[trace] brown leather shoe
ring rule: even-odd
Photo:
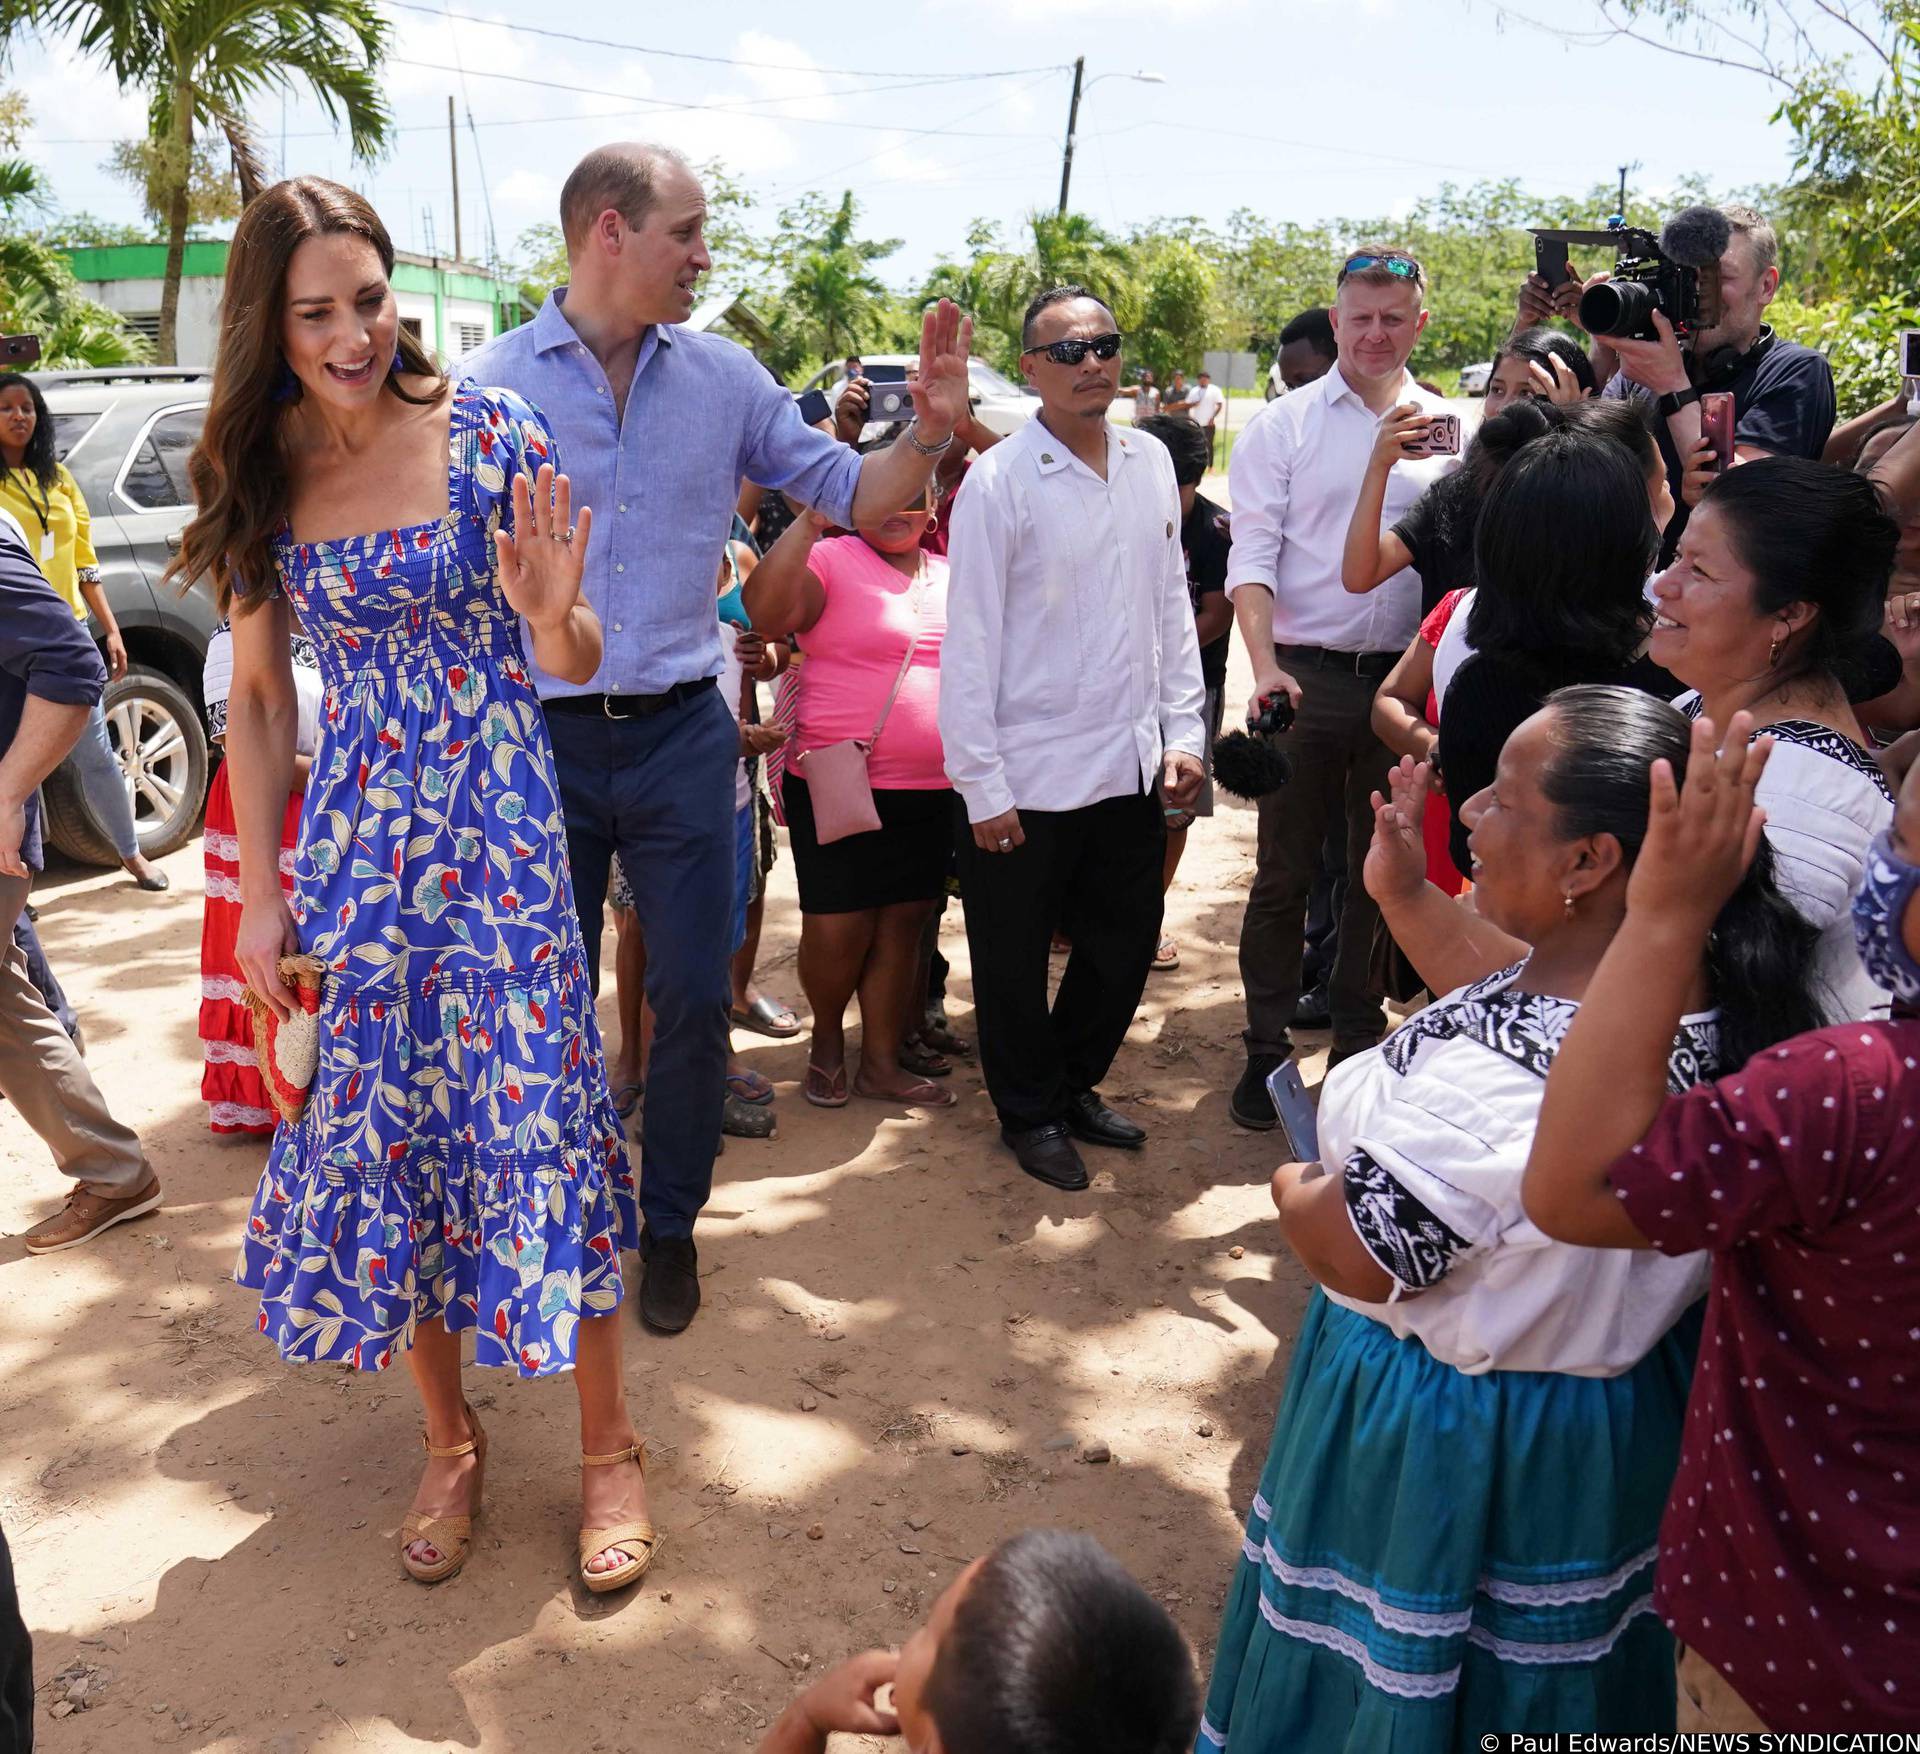
[[[145,1187],[128,1196],[119,1198],[101,1195],[76,1185],[61,1212],[29,1230],[24,1239],[28,1254],[39,1255],[82,1246],[113,1225],[151,1213],[160,1207],[163,1193],[156,1177],[150,1177]]]

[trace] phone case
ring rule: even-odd
[[[1288,1061],[1269,1074],[1266,1083],[1294,1161],[1312,1164],[1320,1161],[1317,1134],[1317,1112],[1313,1099],[1307,1092],[1296,1063]]]
[[[1718,468],[1722,472],[1732,466],[1735,440],[1735,398],[1730,392],[1708,392],[1700,397],[1700,415],[1702,436],[1714,445]]]

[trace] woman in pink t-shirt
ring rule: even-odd
[[[794,856],[803,918],[798,971],[814,1017],[804,1096],[818,1107],[844,1107],[850,1095],[930,1107],[951,1106],[952,1093],[899,1063],[908,1020],[916,1014],[922,933],[945,891],[952,848],[951,798],[937,726],[940,648],[946,625],[947,561],[919,546],[935,515],[923,501],[858,534],[821,540],[826,526],[815,514],[802,515],[768,551],[745,586],[744,600],[756,630],[769,637],[797,636],[796,717],[782,794]],[[867,766],[880,828],[821,845],[805,774],[807,753],[849,739],[872,741]],[[844,1011],[857,991],[863,1020],[860,1065],[850,1082],[845,1065]]]

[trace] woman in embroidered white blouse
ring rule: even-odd
[[[1673,1642],[1650,1612],[1657,1529],[1674,1468],[1705,1279],[1704,1262],[1621,1257],[1551,1242],[1524,1217],[1519,1190],[1551,1057],[1624,913],[1627,877],[1645,830],[1653,761],[1685,771],[1691,728],[1676,710],[1637,690],[1564,689],[1508,739],[1492,786],[1468,802],[1478,913],[1465,912],[1427,883],[1420,829],[1428,771],[1404,760],[1378,810],[1365,877],[1388,925],[1439,1000],[1373,1051],[1344,1063],[1323,1086],[1319,1123],[1323,1165],[1284,1165],[1273,1182],[1285,1239],[1320,1284],[1302,1330],[1223,1628],[1200,1747],[1464,1750],[1492,1731],[1656,1732],[1674,1727]],[[1669,1064],[1677,1090],[1818,1019],[1809,969],[1814,932],[1777,891],[1764,851],[1720,921]],[[1728,748],[1745,749],[1748,725],[1736,720]]]

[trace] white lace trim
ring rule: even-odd
[[[240,859],[240,850],[237,836],[209,830],[202,835],[205,856],[237,867]],[[292,876],[295,864],[295,849],[283,846],[278,855],[278,867],[283,876]]]
[[[1609,1632],[1595,1638],[1571,1643],[1539,1645],[1501,1639],[1477,1625],[1469,1631],[1468,1641],[1492,1653],[1499,1661],[1524,1665],[1578,1664],[1597,1660],[1610,1652],[1636,1617],[1655,1611],[1650,1589],[1632,1601]]]
[[[237,878],[210,869],[205,875],[205,892],[208,899],[225,901],[239,904],[242,898]]]
[[[1334,1593],[1365,1607],[1376,1622],[1386,1630],[1419,1637],[1456,1637],[1470,1629],[1473,1610],[1427,1612],[1398,1608],[1386,1602],[1377,1591],[1327,1567],[1297,1567],[1282,1559],[1269,1543],[1262,1549],[1243,1541],[1245,1556],[1256,1565],[1264,1562],[1269,1571],[1283,1583],[1296,1587]]]
[[[257,1069],[258,1061],[255,1049],[222,1040],[204,1041],[204,1060],[210,1064],[230,1064]]]
[[[1215,1727],[1203,1714],[1200,1726],[1200,1734],[1203,1739],[1218,1749],[1224,1750],[1227,1745],[1227,1734]]]
[[[201,982],[201,994],[204,999],[222,1000],[233,1003],[244,1002],[245,983],[232,976],[203,976]]]
[[[1517,1584],[1482,1576],[1478,1583],[1479,1591],[1502,1603],[1524,1606],[1564,1606],[1601,1600],[1621,1589],[1635,1573],[1656,1562],[1659,1548],[1655,1543],[1604,1577],[1542,1584]]]
[[[1263,1548],[1243,1535],[1243,1554],[1251,1564],[1266,1564],[1281,1581],[1296,1586],[1330,1591],[1365,1605],[1387,1629],[1434,1636],[1451,1635],[1465,1629],[1471,1613],[1426,1614],[1387,1606],[1373,1589],[1330,1568],[1293,1566],[1278,1555],[1269,1541]],[[1657,1542],[1602,1577],[1536,1584],[1516,1583],[1480,1575],[1476,1590],[1495,1601],[1514,1606],[1566,1606],[1598,1601],[1616,1593],[1637,1573],[1658,1560]],[[1270,1519],[1271,1505],[1256,1491],[1252,1512],[1263,1524]]]
[[[226,1102],[216,1102],[209,1105],[211,1124],[218,1126],[254,1127],[276,1125],[278,1118],[272,1111]]]
[[[1260,1602],[1260,1613],[1279,1634],[1333,1651],[1360,1666],[1367,1682],[1377,1690],[1408,1699],[1438,1699],[1456,1690],[1461,1666],[1439,1673],[1421,1674],[1389,1669],[1377,1662],[1362,1642],[1337,1629],[1281,1616],[1263,1597]]]

